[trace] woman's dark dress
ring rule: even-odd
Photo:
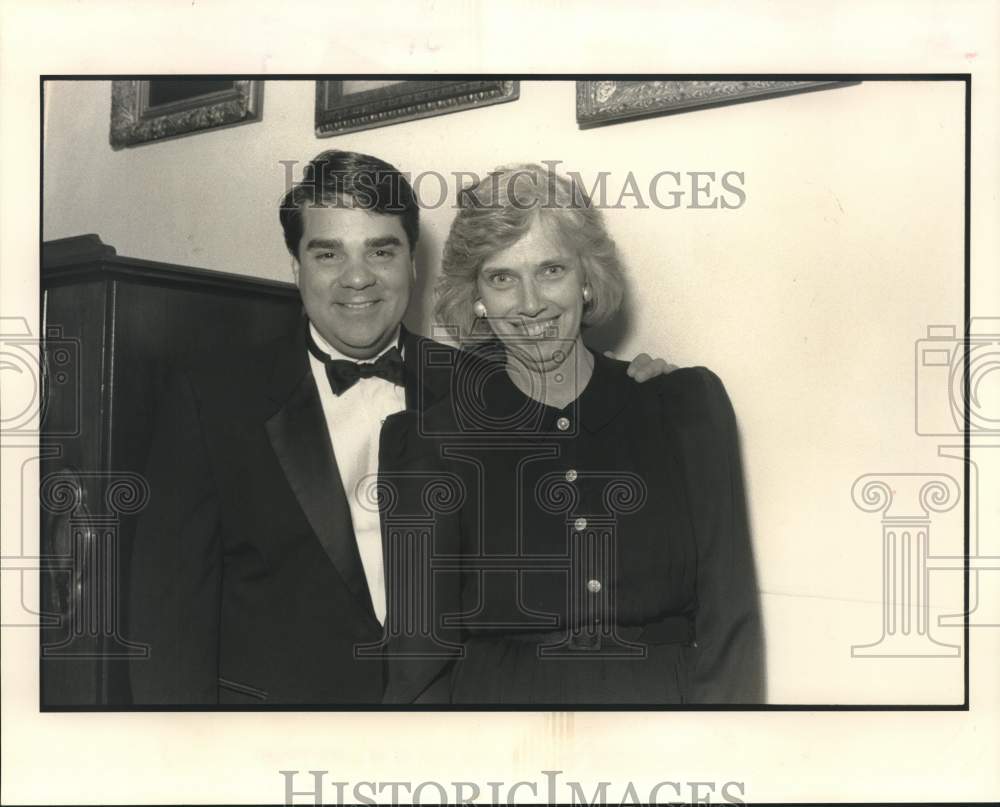
[[[493,371],[480,369],[454,388],[447,412],[427,411],[418,431],[402,439],[424,440],[424,455],[440,457],[440,467],[465,480],[466,502],[440,529],[455,531],[461,566],[454,589],[450,613],[435,615],[459,632],[465,658],[444,665],[418,701],[449,700],[456,704],[561,705],[714,703],[762,703],[764,699],[762,636],[734,415],[720,380],[705,368],[682,369],[640,385],[625,374],[627,364],[594,354],[594,374],[578,399],[560,411],[522,395],[503,370],[502,353],[492,353]]]

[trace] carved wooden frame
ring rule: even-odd
[[[112,84],[110,143],[114,150],[159,140],[193,134],[213,129],[261,120],[262,112],[263,81],[235,80],[233,88],[167,104],[151,109],[148,102],[149,81],[135,80],[114,80]]]
[[[513,101],[519,97],[519,82],[498,80],[460,81],[437,80],[419,81],[414,80],[344,95],[342,81],[318,81],[316,87],[315,132],[317,137],[327,137],[385,126],[474,108]]]
[[[763,99],[860,83],[853,81],[793,81],[771,80],[727,81],[632,81],[599,80],[577,82],[576,114],[579,128],[584,129],[655,116],[672,114],[710,107]]]

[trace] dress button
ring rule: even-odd
[[[565,476],[565,480],[571,483],[575,481],[578,477],[578,473],[575,469],[571,469],[566,472]]]
[[[560,431],[564,431],[568,430],[570,426],[570,422],[568,418],[564,417],[560,417],[556,422],[556,426]]]
[[[595,594],[599,593],[602,589],[602,585],[600,581],[596,579],[590,579],[587,584],[587,588],[589,592]]]
[[[574,526],[575,530],[580,531],[586,529],[588,523],[586,518],[581,517],[574,520]]]

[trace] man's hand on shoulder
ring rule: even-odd
[[[639,353],[630,363],[627,369],[627,374],[636,381],[642,383],[658,376],[667,374],[679,368],[661,358],[653,359],[646,353]],[[610,358],[617,358],[612,351],[605,351],[604,355]]]

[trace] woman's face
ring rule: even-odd
[[[477,281],[478,291],[494,331],[508,349],[513,351],[533,369],[546,371],[559,365],[568,357],[580,331],[583,309],[584,270],[575,252],[567,247],[551,225],[537,216],[528,232],[514,245],[491,256],[484,262]]]

